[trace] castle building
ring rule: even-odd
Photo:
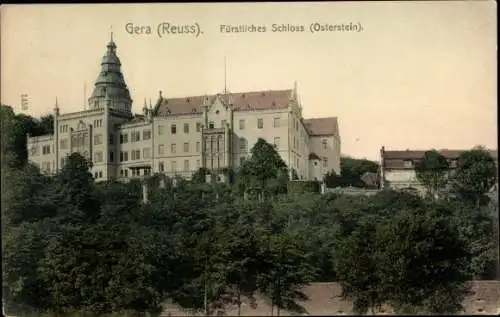
[[[288,90],[259,91],[235,93],[224,92],[219,94],[178,98],[167,98],[160,92],[155,104],[144,102],[142,114],[133,114],[130,93],[121,70],[121,63],[116,52],[116,46],[112,37],[101,63],[101,69],[85,111],[61,114],[57,98],[54,110],[54,134],[27,138],[28,156],[30,161],[38,165],[44,173],[53,173],[64,166],[69,154],[78,152],[93,162],[92,172],[96,180],[128,180],[158,173],[172,177],[179,176],[189,179],[195,171],[202,167],[217,171],[226,168],[237,168],[249,157],[251,149],[260,137],[274,145],[286,164],[295,170],[299,179],[309,180],[320,179],[330,170],[340,173],[340,139],[337,117],[306,119],[302,118],[302,106],[298,98],[297,85]]]

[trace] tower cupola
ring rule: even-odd
[[[106,54],[102,58],[100,72],[96,80],[92,94],[88,101],[89,103],[90,109],[97,109],[107,107],[112,105],[115,110],[131,113],[132,101],[130,93],[121,71],[121,63],[116,52],[116,45],[113,40],[113,35],[111,32],[111,38],[107,46]]]

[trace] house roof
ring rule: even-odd
[[[226,95],[225,94],[202,96],[188,96],[180,98],[166,98],[160,97],[156,105],[154,115],[156,116],[179,115],[184,114],[199,113],[203,112],[203,102],[206,97],[211,104],[218,95],[227,103],[230,97],[235,110],[254,110],[277,109],[287,108],[291,99],[293,90],[288,88],[287,90],[273,90],[233,93]]]
[[[391,150],[387,151],[383,151],[383,159],[398,159],[405,160],[422,159],[428,150]],[[442,149],[440,150],[436,150],[440,153],[447,159],[458,159],[461,153],[462,153],[468,150],[458,150]],[[488,150],[494,159],[497,160],[498,156],[497,150]]]
[[[424,156],[427,150],[396,150],[384,151],[382,156],[384,168],[395,169],[413,169],[415,165],[405,165],[405,161],[417,161],[421,160]],[[440,153],[447,159],[453,161],[458,159],[461,153],[462,153],[468,150],[457,150],[443,149],[437,151]],[[488,150],[491,155],[495,161],[498,161],[498,154],[497,150]],[[451,167],[455,167],[452,164]]]
[[[304,119],[303,122],[310,135],[315,136],[339,136],[338,120],[337,117],[325,117],[323,118],[316,118]]]

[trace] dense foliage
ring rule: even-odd
[[[173,181],[156,174],[149,181],[149,202],[143,203],[140,183],[95,182],[88,170],[92,165],[76,153],[69,156],[67,165],[54,176],[45,176],[31,164],[12,164],[8,154],[16,152],[12,144],[3,152],[2,196],[3,296],[9,310],[20,313],[34,311],[66,316],[77,313],[88,316],[148,312],[156,316],[162,309],[162,305],[168,298],[185,308],[212,314],[230,305],[241,308],[242,297],[253,299],[258,293],[268,299],[279,315],[281,309],[303,312],[300,303],[308,298],[300,290],[309,283],[338,281],[343,288],[343,297],[352,301],[358,313],[365,313],[387,302],[400,312],[417,312],[448,313],[458,311],[469,286],[467,281],[482,275],[494,257],[493,221],[488,208],[477,208],[476,202],[491,182],[490,178],[480,186],[473,187],[469,179],[487,174],[488,168],[481,169],[479,154],[464,155],[454,183],[457,189],[450,197],[429,200],[407,193],[383,191],[373,196],[324,195],[309,191],[288,193],[289,173],[284,163],[271,145],[259,139],[244,167],[235,172],[223,170],[230,182],[220,183],[211,175],[209,184],[206,170],[197,171],[192,181]],[[12,138],[2,126],[2,140]],[[474,170],[467,172],[472,163]]]

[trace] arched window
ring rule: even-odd
[[[209,139],[210,138],[206,137],[204,139],[204,152],[211,152]]]
[[[224,136],[220,135],[218,137],[218,147],[217,152],[224,152],[224,142],[223,137]]]
[[[216,148],[216,140],[215,136],[212,136],[210,141],[211,143],[211,151],[212,153],[215,152]]]

